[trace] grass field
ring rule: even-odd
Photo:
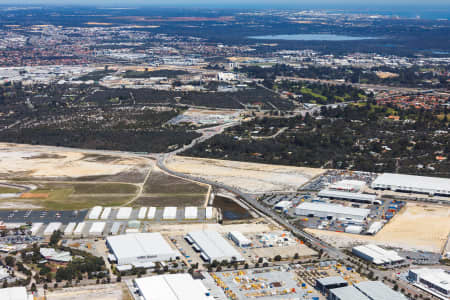
[[[12,202],[16,201],[22,203],[27,203],[47,209],[60,209],[64,210],[89,208],[97,205],[108,206],[120,206],[133,198],[137,191],[137,187],[131,184],[115,183],[77,183],[73,184],[67,183],[47,183],[45,184],[37,184],[39,188],[29,192],[26,198],[16,199],[6,199],[1,202]],[[34,193],[37,198],[32,198]],[[48,197],[42,197],[42,195],[48,195]]]
[[[170,206],[203,206],[205,202],[205,198],[208,191],[208,186],[204,185],[200,185],[183,179],[168,175],[158,170],[153,170],[149,179],[144,186],[144,194],[133,204],[136,206],[155,206],[159,207]]]
[[[21,190],[17,188],[8,187],[4,186],[0,186],[0,194],[17,193],[21,192]]]

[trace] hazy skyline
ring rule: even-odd
[[[31,4],[48,5],[87,5],[110,6],[124,7],[141,5],[163,6],[198,7],[266,7],[318,7],[325,6],[338,8],[343,6],[346,7],[350,6],[361,7],[371,7],[385,5],[387,10],[389,7],[404,6],[414,6],[426,8],[431,5],[446,6],[450,6],[449,0],[430,0],[425,3],[421,0],[376,0],[369,3],[358,0],[346,0],[342,1],[336,0],[319,0],[313,1],[291,0],[282,0],[278,1],[270,0],[245,0],[241,1],[237,0],[218,1],[198,0],[131,0],[126,1],[120,0],[66,0],[62,2],[59,0],[0,0],[0,5],[27,5]]]

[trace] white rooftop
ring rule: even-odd
[[[337,213],[341,214],[354,215],[366,217],[370,213],[369,209],[356,208],[352,207],[347,207],[342,205],[325,203],[319,202],[304,202],[297,206],[297,209],[311,210],[313,211]]]
[[[12,287],[10,288],[4,288],[0,289],[0,299],[5,300],[25,300],[29,299],[27,292],[25,287]]]
[[[200,280],[194,280],[190,274],[168,274],[167,275],[163,275],[141,278],[135,279],[135,283],[144,299],[147,300],[193,300],[191,299],[200,300],[212,300],[213,296],[207,296],[208,291],[207,289]]]
[[[380,281],[364,281],[366,282],[361,282],[354,285],[360,291],[371,299],[374,300],[387,300],[385,299],[394,300],[407,300],[407,298],[400,293],[393,290]]]
[[[354,300],[370,300],[368,297],[363,294],[353,286],[347,286],[345,287],[337,288],[330,290],[330,293],[335,295],[336,296],[340,299],[345,300],[349,299]]]
[[[174,256],[179,256],[179,253],[170,246],[160,233],[133,233],[135,234],[130,234],[107,237],[107,242],[112,248],[117,259],[124,258],[135,257],[154,256],[160,254],[171,254]]]
[[[450,273],[442,269],[438,269],[420,268],[421,269],[416,269],[410,270],[415,273],[421,278],[427,281],[448,291],[450,290]]]
[[[243,259],[240,253],[227,241],[216,231],[195,231],[188,234],[192,239],[210,259],[211,261],[216,260],[220,260],[225,259],[230,260],[234,257],[238,261]]]
[[[363,245],[355,247],[353,248],[356,250],[372,258],[374,264],[381,264],[398,262],[404,260],[404,258],[400,256],[399,256],[397,252],[392,250],[386,250],[376,245],[372,244],[366,244],[368,245]]]
[[[177,207],[165,207],[163,213],[163,219],[176,219],[177,209]]]
[[[446,178],[430,177],[410,175],[388,173],[384,173],[376,178],[373,182],[372,186],[382,185],[387,186],[398,186],[399,188],[420,189],[428,190],[445,191],[446,193],[450,193],[450,179]]]
[[[319,197],[338,198],[347,199],[351,199],[364,201],[373,202],[376,200],[376,195],[366,194],[351,192],[340,191],[332,190],[321,190],[318,194]]]

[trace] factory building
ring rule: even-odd
[[[441,299],[450,299],[450,272],[442,269],[436,269],[422,268],[420,269],[411,269],[408,274],[408,279],[414,283],[414,285],[428,292]]]
[[[344,286],[346,287],[336,288],[332,289],[329,291],[328,300],[368,300],[370,299],[353,286]]]
[[[111,227],[110,231],[109,232],[110,235],[117,235],[119,232],[120,228],[122,224],[123,223],[117,222],[115,222]]]
[[[139,210],[138,215],[138,219],[145,219],[147,214],[147,209],[149,208],[145,207],[141,207]]]
[[[107,220],[109,217],[111,213],[112,209],[111,207],[106,207],[103,211],[100,217],[103,220]]]
[[[129,219],[131,215],[132,211],[132,207],[120,207],[117,213],[116,219],[125,220]]]
[[[134,279],[134,285],[138,291],[139,294],[143,300],[193,300],[191,299],[200,300],[213,300],[214,298],[210,294],[207,288],[203,284],[201,280],[194,280],[190,274],[168,274],[166,275],[161,275]]]
[[[92,236],[102,236],[105,228],[106,224],[105,222],[96,222],[94,223],[93,223],[89,231],[89,235]]]
[[[321,293],[326,294],[332,289],[348,286],[348,282],[343,278],[339,276],[330,276],[332,277],[328,277],[320,278],[316,279],[316,287]]]
[[[66,226],[66,227],[64,231],[64,235],[67,236],[73,235],[72,234],[75,228],[77,223],[73,222],[72,222],[70,223]]]
[[[352,253],[357,256],[376,265],[389,266],[397,266],[400,264],[405,263],[405,259],[397,254],[397,252],[392,250],[386,250],[376,245],[372,244],[366,244],[368,245],[363,245],[352,248]]]
[[[190,220],[194,220],[198,218],[198,208],[196,207],[185,207],[185,219]]]
[[[38,222],[32,224],[32,228],[30,229],[31,233],[32,236],[36,236],[40,229],[42,228],[43,224],[44,223]]]
[[[376,195],[358,193],[342,191],[330,190],[321,190],[318,194],[319,197],[324,198],[337,199],[344,200],[361,203],[375,204],[379,205],[383,203],[381,201],[376,199]]]
[[[101,207],[103,206],[96,206],[92,208],[88,216],[88,219],[94,220],[95,219],[99,219],[100,216],[103,208]]]
[[[329,189],[342,191],[353,192],[359,192],[364,189],[365,185],[366,187],[366,182],[358,180],[341,180],[329,186]]]
[[[1,288],[0,291],[0,299],[5,300],[33,300],[34,298],[32,294],[28,295],[25,287],[13,287],[9,288]]]
[[[387,300],[385,299],[394,300],[408,300],[405,296],[400,293],[393,290],[389,287],[380,281],[366,281],[355,284],[354,283],[354,287],[360,291],[363,294],[370,300]]]
[[[450,179],[446,178],[429,177],[399,174],[388,173],[384,173],[376,178],[372,183],[371,186],[374,189],[392,190],[393,191],[411,193],[409,192],[422,193],[432,195],[437,195],[450,196]]]
[[[52,222],[48,224],[48,225],[44,231],[44,236],[49,236],[53,234],[54,232],[58,230],[62,227],[62,223],[60,222]]]
[[[40,247],[39,251],[42,256],[46,259],[52,261],[66,263],[71,261],[72,257],[69,251],[56,251],[56,250],[52,248],[48,248]]]
[[[156,207],[149,207],[147,217],[147,219],[151,219],[150,220],[155,218],[156,211]]]
[[[322,217],[330,219],[336,219],[350,221],[356,221],[363,222],[367,217],[371,213],[369,209],[356,208],[343,206],[343,205],[318,202],[305,202],[298,205],[295,209],[295,214],[297,215],[311,217]]]
[[[166,220],[174,220],[176,219],[177,211],[177,207],[165,207],[163,213],[163,219]]]
[[[292,208],[292,202],[290,201],[284,200],[279,202],[274,206],[274,208],[275,210],[280,211],[284,211],[290,208],[291,206]]]
[[[106,243],[119,265],[139,265],[150,262],[168,261],[177,259],[180,255],[177,251],[172,248],[160,233],[136,233],[134,234],[128,234],[108,237]]]
[[[250,247],[252,244],[251,240],[250,240],[241,233],[242,232],[236,231],[233,231],[229,232],[229,238],[233,241],[240,247]]]
[[[214,231],[195,231],[187,234],[186,240],[192,240],[194,249],[197,248],[201,253],[201,257],[206,261],[211,263],[215,260],[219,262],[224,260],[231,261],[242,261],[243,259],[242,255],[221,236],[218,232]]]
[[[79,236],[83,235],[83,231],[86,224],[85,222],[81,222],[80,224],[79,222],[75,229],[73,233],[74,236]]]

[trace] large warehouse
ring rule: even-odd
[[[405,259],[397,254],[397,252],[392,250],[386,250],[376,245],[372,244],[366,244],[368,245],[363,245],[352,248],[352,253],[359,257],[376,265],[380,265],[389,266],[397,265],[405,262]]]
[[[376,199],[377,195],[366,194],[351,192],[342,191],[330,190],[321,190],[318,194],[319,197],[334,199],[340,199],[345,200],[362,203],[377,204],[381,204],[382,202],[381,201]]]
[[[385,299],[394,300],[408,300],[405,296],[400,293],[395,291],[380,281],[364,281],[353,285],[357,289],[371,300],[387,300]]]
[[[134,279],[134,284],[143,300],[193,300],[191,299],[200,300],[210,300],[215,299],[210,294],[207,288],[203,284],[201,280],[194,280],[190,274],[169,274],[163,275]]]
[[[398,174],[389,173],[385,173],[375,178],[377,179],[372,182],[371,187],[374,189],[385,189],[394,191],[405,192],[410,192],[423,193],[431,195],[439,195],[450,196],[450,179],[446,178],[429,177]]]
[[[422,268],[420,269],[411,269],[408,275],[408,279],[415,283],[419,287],[430,292],[436,296],[442,299],[448,299],[450,296],[450,272],[446,271],[443,269],[436,269]]]
[[[187,238],[193,241],[194,245],[200,249],[202,258],[206,261],[211,262],[215,260],[220,262],[224,260],[231,261],[242,261],[243,259],[242,255],[221,236],[218,232],[214,231],[196,231],[188,233]]]
[[[118,265],[135,264],[140,264],[148,262],[167,261],[177,259],[180,255],[177,251],[172,248],[160,233],[138,233],[134,234],[130,234],[107,237],[107,245],[116,258]]]
[[[370,213],[370,209],[355,208],[351,207],[347,207],[342,205],[325,203],[321,202],[305,202],[298,205],[295,209],[295,213],[296,215],[312,217],[325,217],[330,219],[335,218],[343,220],[364,221]]]
[[[3,300],[30,300],[34,299],[33,295],[28,295],[25,287],[13,287],[9,288],[1,288],[0,291],[0,299]]]

